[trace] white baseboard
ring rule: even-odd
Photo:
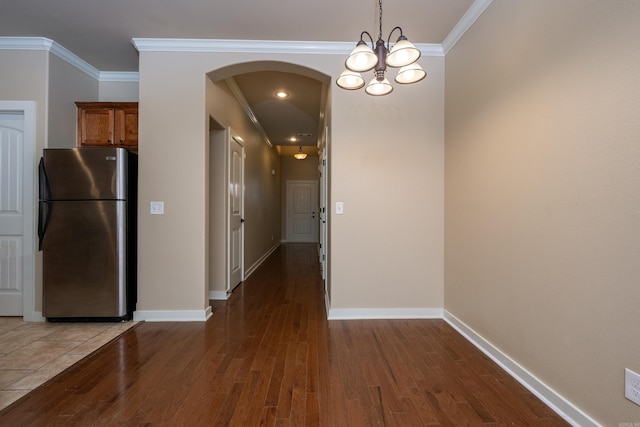
[[[497,364],[559,415],[572,425],[578,427],[597,427],[601,425],[594,420],[570,402],[532,374],[519,364],[504,353],[449,312],[444,309],[443,316],[444,320]]]
[[[280,242],[277,242],[273,247],[269,249],[266,253],[251,266],[245,271],[244,276],[245,281],[264,261],[280,246]]]
[[[345,320],[368,319],[442,319],[443,315],[443,310],[439,308],[421,308],[373,309],[333,309],[328,306],[328,320]]]
[[[23,318],[24,321],[31,322],[45,322],[46,318],[42,315],[42,312],[34,311],[30,313],[24,313]]]
[[[209,299],[212,300],[227,300],[229,297],[229,293],[225,291],[209,291]]]
[[[203,310],[141,310],[133,312],[134,321],[161,322],[199,321],[205,321],[213,314],[210,306]]]

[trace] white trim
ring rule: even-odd
[[[212,316],[212,310],[210,306],[203,310],[141,310],[133,312],[134,321],[163,322],[199,321],[206,321]]]
[[[246,270],[244,276],[245,280],[254,272],[259,268],[262,263],[280,246],[280,242],[278,242],[270,249],[251,266]]]
[[[492,0],[475,0],[474,2],[462,17],[443,41],[441,45],[443,49],[443,55],[447,54],[470,28],[490,4],[491,4]]]
[[[212,300],[223,300],[223,301],[228,299],[230,294],[228,292],[224,291],[209,291],[209,299]]]
[[[371,309],[364,308],[344,309],[336,309],[328,308],[328,320],[349,320],[372,319],[441,319],[443,316],[443,310],[438,308],[403,308],[387,309],[383,308]]]
[[[23,318],[24,321],[33,322],[45,322],[46,318],[43,316],[41,311],[33,311],[28,318],[25,315]]]
[[[515,361],[452,314],[444,310],[444,320],[497,364],[570,424],[577,427],[599,426],[601,425],[569,401],[539,379]]]
[[[108,71],[110,72],[101,71],[99,74],[99,81],[104,82],[139,82],[139,72],[114,72]]]
[[[100,78],[100,71],[79,57],[56,42],[50,39],[42,37],[0,37],[0,50],[28,50],[47,51],[57,56],[71,65],[77,68],[96,80]]]
[[[280,53],[287,54],[347,54],[353,50],[356,42],[296,41],[262,40],[201,39],[145,38],[134,38],[130,41],[139,52],[196,52],[219,53],[253,53],[276,54]],[[444,51],[441,44],[418,43],[414,45],[426,56],[444,56]]]
[[[99,81],[100,75],[100,71],[73,53],[54,41],[52,43],[51,52],[66,62],[87,74],[89,76]]]

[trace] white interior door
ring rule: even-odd
[[[229,267],[228,265],[229,277],[227,291],[231,291],[244,279],[243,275],[244,267],[244,163],[244,148],[240,140],[229,131],[229,224],[229,246],[228,250],[229,258]]]
[[[35,107],[32,102],[0,101],[0,316],[25,316],[25,320],[35,320],[33,295],[34,291],[34,248],[33,239],[34,213],[33,170],[35,141],[33,135]]]
[[[317,189],[318,185],[317,181],[287,181],[286,186],[286,204],[287,208],[286,229],[287,241],[292,242],[318,242],[318,202]]]

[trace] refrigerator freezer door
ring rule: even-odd
[[[126,275],[126,201],[55,201],[48,203],[50,217],[47,231],[43,241],[43,270],[44,278],[43,315],[48,318],[112,318],[123,317],[127,314]]]
[[[89,199],[98,200],[117,199],[122,200],[127,198],[127,168],[128,152],[122,148],[78,148],[74,149],[45,149],[43,156],[43,168],[41,172],[41,199],[50,200],[85,200]]]

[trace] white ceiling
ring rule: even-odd
[[[138,70],[138,54],[130,41],[134,38],[180,38],[248,40],[321,41],[356,42],[361,32],[367,30],[376,39],[378,34],[378,0],[324,0],[315,2],[299,0],[3,0],[0,9],[0,36],[27,37],[44,37],[55,41],[100,71],[113,71],[122,72]],[[474,5],[474,0],[385,0],[383,4],[383,36],[385,40],[393,27],[399,25],[410,40],[415,43],[441,44],[464,15]],[[322,85],[310,81],[307,103],[297,106],[295,99],[289,100],[287,117],[298,118],[289,124],[276,123],[281,114],[274,114],[273,99],[264,99],[265,91],[252,84],[253,76],[236,76],[236,82],[274,145],[287,145],[283,136],[305,132],[311,127],[317,132]],[[294,75],[288,75],[299,90],[304,82]],[[272,75],[273,79],[281,85],[281,76]],[[315,104],[315,109],[309,112],[309,103]],[[308,145],[315,145],[314,136]]]

